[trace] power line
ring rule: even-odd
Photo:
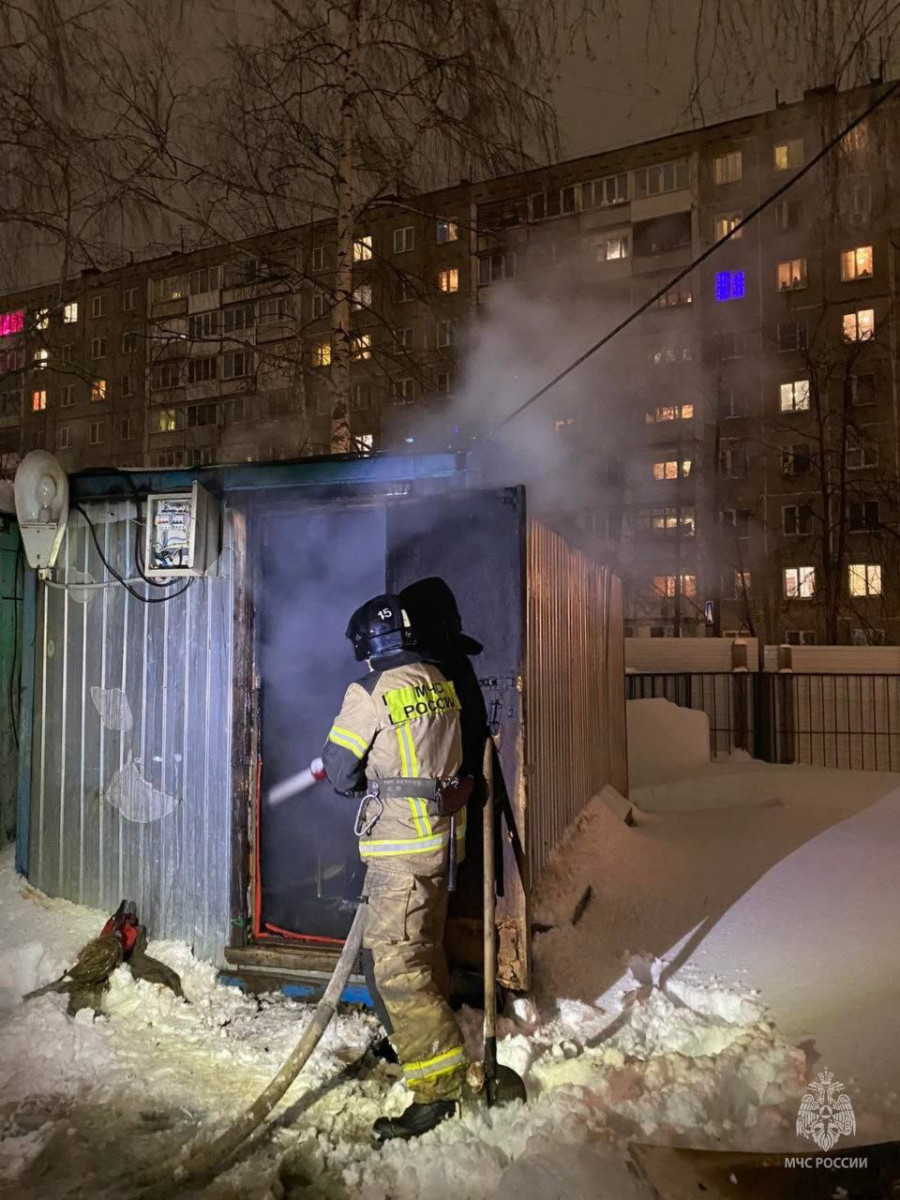
[[[788,181],[777,189],[747,214],[721,239],[709,247],[669,280],[650,297],[509,414],[483,436],[483,441],[491,438],[565,378],[590,357],[657,303],[662,296],[709,258],[773,203],[790,190],[835,148],[850,132],[900,90],[899,80],[820,149],[816,155]]]

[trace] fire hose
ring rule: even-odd
[[[284,1095],[313,1053],[333,1017],[362,945],[367,905],[360,903],[331,978],[312,1018],[281,1069],[254,1102],[220,1135],[209,1143],[190,1143],[177,1155],[158,1166],[150,1168],[133,1181],[140,1190],[141,1200],[162,1200],[171,1195],[173,1188],[211,1178],[227,1167],[232,1156],[240,1146],[266,1118]]]

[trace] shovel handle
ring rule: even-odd
[[[493,1057],[493,1066],[496,1064],[496,945],[495,918],[495,883],[493,746],[493,739],[488,735],[485,744],[483,763],[483,775],[485,783],[485,793],[483,813],[483,898],[484,940],[484,1018],[485,1064],[486,1074],[490,1077],[489,1057]]]
[[[448,872],[447,889],[449,893],[455,893],[457,886],[457,868],[458,864],[457,859],[456,836],[456,819],[455,814],[451,814],[449,821],[449,839]]]

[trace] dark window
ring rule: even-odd
[[[635,223],[633,227],[633,243],[635,256],[646,256],[664,253],[691,245],[691,213],[677,213],[654,219]]]
[[[871,501],[851,502],[848,507],[848,526],[851,531],[872,531],[880,528],[879,501]]]
[[[784,506],[782,510],[783,528],[784,533],[790,535],[808,535],[812,528],[812,511],[810,505],[790,506]]]
[[[749,539],[751,514],[749,510],[723,510],[722,515],[723,530],[727,536],[742,539]]]
[[[779,351],[794,351],[806,349],[808,344],[808,329],[807,322],[791,320],[779,323],[777,329],[777,343]]]
[[[799,227],[802,215],[801,200],[780,200],[774,206],[774,214],[775,228],[777,232],[784,232]]]
[[[741,357],[745,354],[744,334],[739,331],[722,331],[719,335],[719,358],[723,360]]]
[[[876,400],[876,383],[874,374],[860,374],[851,376],[852,403],[856,405],[873,404]]]
[[[809,444],[798,444],[782,449],[782,474],[787,475],[795,475],[809,473],[811,466],[811,449]]]

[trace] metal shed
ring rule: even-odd
[[[327,969],[337,949],[355,881],[338,864],[324,865],[318,847],[335,827],[343,838],[353,813],[326,789],[275,814],[264,803],[268,783],[303,767],[318,750],[354,667],[342,634],[348,613],[368,594],[438,581],[453,594],[465,632],[484,646],[470,661],[499,750],[506,792],[499,915],[502,981],[515,989],[529,986],[529,887],[569,824],[605,784],[627,792],[620,581],[526,514],[523,488],[480,488],[464,456],[450,455],[321,460],[176,471],[89,473],[69,478],[74,507],[51,582],[26,571],[23,611],[23,677],[17,863],[33,884],[50,893],[111,911],[124,895],[135,900],[152,936],[185,939],[197,955],[223,964],[284,975]],[[144,603],[145,583],[120,584],[136,578],[135,552],[148,494],[189,489],[195,479],[214,495],[221,512],[221,548],[213,569],[166,602]],[[477,943],[477,855],[463,871],[453,924],[462,956]]]

